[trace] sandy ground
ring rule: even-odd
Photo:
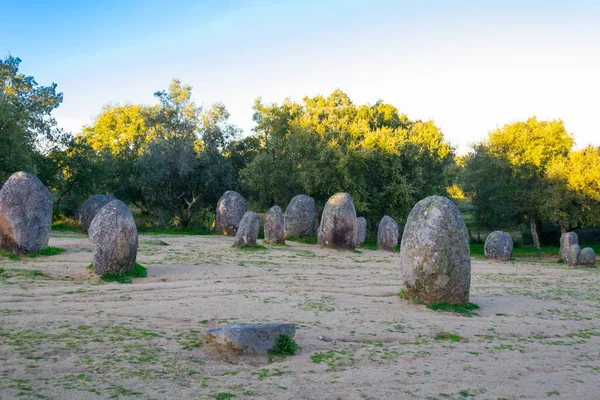
[[[433,310],[404,301],[396,295],[402,287],[397,254],[365,250],[359,253],[321,249],[317,246],[290,242],[289,246],[245,251],[230,248],[233,238],[213,236],[160,236],[170,246],[151,245],[150,236],[140,236],[139,262],[148,267],[149,276],[130,285],[100,282],[87,268],[92,257],[89,240],[82,234],[54,233],[50,245],[68,249],[61,255],[16,260],[0,257],[0,353],[0,398],[98,399],[109,398],[176,399],[468,399],[600,399],[600,275],[598,269],[571,269],[556,263],[503,263],[474,260],[471,301],[482,307],[473,318]],[[201,342],[207,329],[233,322],[295,322],[298,326],[296,340],[302,349],[297,356],[269,362],[267,357],[226,362]],[[460,341],[434,339],[442,331],[460,336]]]

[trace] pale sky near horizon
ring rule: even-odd
[[[252,127],[252,104],[259,95],[265,102],[281,102],[287,97],[300,101],[304,96],[327,95],[339,87],[357,104],[374,103],[380,99],[392,104],[411,119],[434,120],[451,142],[463,153],[471,142],[484,138],[491,129],[535,115],[540,119],[562,119],[580,148],[588,144],[600,145],[600,131],[597,120],[600,107],[600,0],[590,1],[311,1],[140,1],[64,1],[0,0],[0,58],[10,54],[22,59],[21,72],[34,76],[42,86],[56,81],[65,101],[54,114],[61,126],[76,134],[108,103],[155,103],[153,92],[167,88],[172,77],[194,86],[193,95],[198,104],[222,101],[231,113],[231,121],[249,134]]]

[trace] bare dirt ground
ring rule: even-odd
[[[13,260],[0,256],[0,339],[0,398],[99,399],[110,398],[137,399],[466,399],[600,399],[600,275],[598,269],[571,269],[556,263],[504,263],[473,260],[471,301],[481,306],[477,316],[469,317],[437,311],[400,299],[397,295],[402,286],[397,254],[365,250],[361,253],[343,252],[292,242],[288,246],[246,251],[230,248],[233,238],[213,236],[160,236],[169,246],[150,244],[156,236],[140,236],[139,262],[148,268],[149,276],[130,285],[100,282],[87,268],[92,258],[89,240],[80,234],[53,233],[50,245],[68,249],[61,255]],[[201,341],[207,329],[232,322],[293,322],[299,325],[295,339],[302,348],[298,355],[270,362],[267,357],[252,360],[224,361]],[[440,332],[452,333],[451,340],[435,339]]]

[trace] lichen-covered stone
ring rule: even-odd
[[[562,234],[560,238],[560,259],[564,261],[564,262],[568,264],[569,251],[572,245],[578,244],[578,235],[574,232],[568,232]]]
[[[324,208],[318,232],[318,244],[324,247],[352,250],[356,248],[357,234],[357,221],[355,208],[351,196],[347,193],[337,193],[328,200]]]
[[[580,264],[586,266],[591,267],[595,266],[595,264],[596,258],[594,249],[589,247],[588,247],[581,249],[580,258]]]
[[[265,242],[272,244],[285,244],[284,218],[281,209],[279,206],[274,206],[270,208],[265,218],[264,230],[264,234]]]
[[[378,228],[377,245],[377,249],[380,250],[395,252],[397,246],[399,237],[399,228],[397,222],[392,218],[386,215],[380,221]]]
[[[102,208],[107,204],[112,201],[116,199],[113,195],[99,194],[95,194],[83,202],[80,206],[78,212],[79,222],[84,231],[88,232],[90,224],[97,213]]]
[[[247,247],[252,246],[256,243],[258,235],[260,230],[260,226],[262,219],[260,215],[251,211],[247,211],[243,216],[239,224],[234,240],[233,247]]]
[[[138,241],[138,235],[134,219],[128,207],[121,200],[113,200],[104,206],[96,215],[92,221],[89,228],[89,237],[91,241],[93,250],[93,269],[97,275],[123,273],[130,271],[133,267],[137,257]]]
[[[367,223],[365,218],[363,217],[358,217],[357,220],[357,246],[359,246],[363,245],[366,239],[367,227]]]
[[[7,251],[19,253],[28,253],[37,252],[48,246],[50,230],[52,221],[52,198],[50,192],[35,175],[25,172],[16,172],[9,177],[0,190],[0,249]]]
[[[406,293],[409,298],[429,304],[441,302],[452,304],[467,304],[469,300],[471,273],[469,238],[467,229],[460,213],[454,204],[445,197],[437,196],[430,196],[418,202],[411,211],[407,219],[402,238],[400,260]]]
[[[567,264],[570,266],[577,266],[580,264],[581,252],[581,247],[577,244],[573,244],[569,249],[568,255],[567,258]]]
[[[313,198],[307,195],[301,194],[293,197],[286,209],[284,217],[285,238],[296,237],[313,237],[315,232],[315,202]]]
[[[226,191],[218,202],[216,210],[216,221],[217,231],[222,234],[228,236],[232,236],[236,234],[241,220],[244,214],[247,210],[246,201],[240,194],[234,191]]]
[[[494,231],[487,236],[484,247],[484,252],[485,258],[505,261],[509,261],[511,257],[513,249],[513,241],[511,236],[509,233],[501,231]]]
[[[205,343],[217,345],[221,350],[239,353],[262,355],[266,354],[273,349],[281,334],[288,335],[293,338],[296,330],[295,324],[284,324],[280,323],[262,324],[233,323],[221,328],[215,328],[209,329],[205,338]]]

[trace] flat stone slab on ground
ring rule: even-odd
[[[243,353],[263,355],[268,353],[275,345],[281,334],[286,334],[294,338],[296,328],[295,324],[287,323],[254,324],[244,323],[233,323],[220,328],[213,328],[208,330],[206,337],[206,341],[222,347],[226,350]]]

